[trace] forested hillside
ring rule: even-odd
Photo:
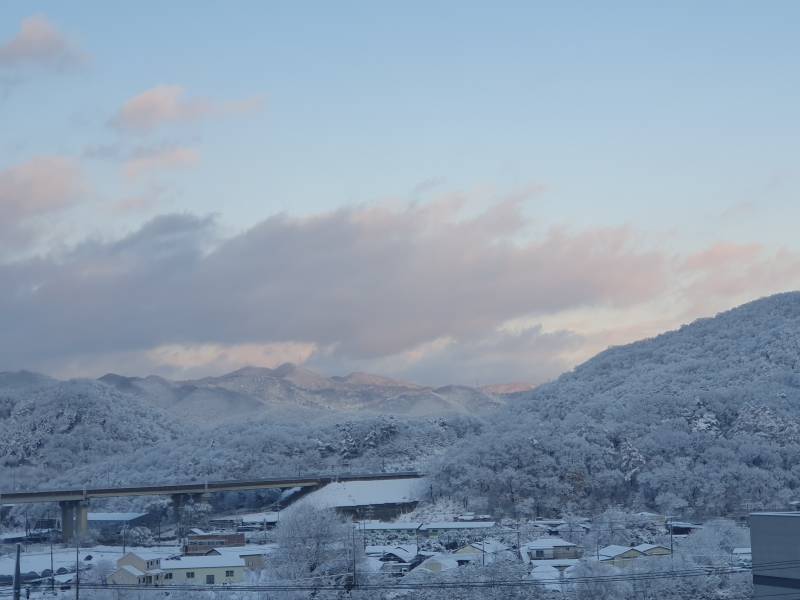
[[[565,506],[602,507],[617,503],[679,513],[726,512],[749,506],[782,506],[799,495],[800,471],[796,458],[800,453],[800,293],[787,293],[766,298],[645,341],[607,350],[553,382],[520,396],[497,414],[481,435],[453,448],[435,470],[440,491],[476,499],[494,509],[517,513],[556,512]]]
[[[381,471],[420,468],[435,454],[478,431],[480,420],[456,414],[436,417],[395,417],[371,412],[310,410],[295,411],[294,418],[275,410],[234,420],[221,419],[201,427],[194,420],[177,418],[174,411],[139,393],[128,393],[118,380],[111,386],[106,381],[78,380],[63,382],[25,372],[0,374],[0,490],[90,486],[263,477],[355,470]],[[110,502],[121,507],[133,501],[119,498]],[[160,388],[168,383],[154,382]]]

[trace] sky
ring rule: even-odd
[[[234,2],[107,3],[3,2],[0,13],[0,370],[30,369],[61,377],[157,374],[180,378],[219,374],[247,365],[274,367],[289,361],[329,374],[367,371],[429,384],[543,383],[611,345],[642,339],[762,296],[800,287],[800,204],[800,39],[796,34],[800,3],[706,2]]]

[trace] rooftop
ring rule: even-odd
[[[542,549],[560,547],[573,547],[577,545],[557,537],[542,537],[523,544],[522,547],[528,549]]]
[[[449,529],[471,529],[490,528],[495,526],[495,522],[432,522],[422,524],[420,530]]]
[[[420,501],[424,493],[424,480],[417,478],[400,479],[338,482],[331,483],[301,498],[296,504],[311,504],[321,508],[341,508],[388,504],[400,504]]]
[[[166,560],[162,560],[161,566],[162,570],[211,568],[228,567],[244,567],[245,563],[243,559],[238,556],[234,553],[224,553],[219,555],[189,556],[185,556],[177,557]]]
[[[600,549],[598,552],[601,558],[614,558],[620,555],[635,549],[639,554],[643,552],[630,546],[614,545],[610,545]]]
[[[422,522],[405,522],[383,523],[378,522],[376,523],[368,523],[362,522],[357,524],[358,529],[365,530],[416,530],[422,526]]]

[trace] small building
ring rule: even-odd
[[[240,547],[245,546],[246,542],[244,533],[230,533],[212,532],[210,533],[201,533],[191,534],[187,536],[183,551],[184,555],[207,555],[213,548]]]
[[[644,553],[630,546],[614,545],[610,545],[603,548],[599,549],[598,553],[600,561],[620,567],[626,565],[630,560],[643,557]]]
[[[479,521],[467,522],[449,521],[447,522],[439,522],[423,523],[419,529],[420,535],[427,538],[437,538],[446,534],[464,534],[468,536],[485,536],[487,532],[496,526],[496,523],[492,521]]]
[[[557,537],[541,537],[524,544],[519,548],[521,559],[526,563],[533,561],[552,559],[576,559],[581,557],[583,550],[580,546]]]
[[[110,584],[125,585],[137,584],[142,585],[161,585],[165,583],[164,572],[161,568],[161,560],[168,557],[163,554],[143,550],[135,552],[129,552],[117,560],[117,570],[109,576],[108,580]]]
[[[676,521],[670,521],[666,523],[666,531],[676,536],[683,536],[688,535],[697,530],[702,529],[702,525],[700,525],[688,522]]]
[[[420,522],[365,522],[363,521],[356,524],[357,531],[363,538],[365,544],[376,545],[397,544],[401,544],[413,542],[416,543],[419,529],[423,524]]]
[[[241,532],[252,531],[260,531],[272,529],[277,525],[281,513],[273,511],[265,511],[245,514],[224,516],[209,520],[209,526],[220,531],[237,531]]]
[[[633,549],[639,551],[644,555],[649,557],[652,556],[667,556],[671,555],[671,550],[667,547],[661,545],[644,543],[633,547]]]
[[[253,570],[259,570],[263,568],[266,563],[266,558],[275,546],[251,545],[242,547],[227,547],[215,548],[209,551],[206,556],[216,555],[217,556],[224,555],[235,556],[244,560],[246,569]]]
[[[750,515],[751,557],[755,600],[796,596],[800,587],[800,521],[800,512],[772,512],[754,513]]]
[[[206,556],[177,556],[166,558],[162,555],[156,556],[148,553],[130,552],[117,561],[117,570],[109,576],[108,581],[113,585],[214,585],[244,582],[245,560],[238,556],[232,556],[226,553]]]
[[[501,542],[491,539],[471,543],[461,548],[454,553],[456,555],[470,555],[476,557],[484,563],[488,563],[493,562],[503,555],[509,553],[509,547]]]
[[[421,562],[421,558],[418,553],[417,545],[407,544],[391,546],[373,545],[365,547],[365,554],[370,557],[377,559],[381,564],[379,572],[394,576],[401,576],[405,574]]]
[[[480,561],[480,556],[469,554],[456,555],[458,554],[437,554],[422,561],[416,569],[429,572],[434,574],[460,567],[465,566],[475,561]]]
[[[244,581],[245,561],[240,557],[226,553],[217,555],[174,557],[161,562],[161,566],[172,585],[214,585],[238,583]]]

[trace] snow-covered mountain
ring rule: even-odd
[[[523,498],[536,498],[539,506],[636,504],[666,511],[732,511],[747,506],[785,506],[790,499],[800,498],[800,472],[795,465],[800,451],[800,293],[792,292],[765,298],[652,338],[624,346],[610,348],[551,383],[514,395],[514,401],[496,413],[482,435],[454,448],[439,470],[443,488],[460,486],[465,492],[493,496],[489,501],[514,509]]]
[[[0,373],[0,492],[16,487],[45,487],[263,476],[346,469],[415,468],[426,458],[474,432],[480,416],[489,414],[503,403],[502,396],[489,395],[477,389],[456,387],[431,388],[361,373],[340,377],[326,377],[288,363],[275,369],[246,368],[221,376],[189,381],[174,381],[154,376],[139,378],[108,374],[96,380],[81,379],[62,381],[29,372]]]
[[[518,514],[604,507],[617,503],[675,513],[728,512],[747,506],[780,506],[800,497],[800,473],[795,464],[800,451],[800,292],[766,298],[648,340],[609,349],[555,381],[533,390],[500,396],[458,386],[430,388],[363,374],[329,378],[289,364],[275,369],[246,368],[226,375],[191,381],[171,381],[157,377],[134,378],[108,375],[96,380],[59,381],[27,372],[0,374],[0,490],[8,489],[11,478],[30,486],[91,484],[107,479],[117,483],[274,475],[332,469],[423,468],[433,473],[438,491],[455,499],[463,495],[473,507]]]
[[[213,420],[236,420],[276,412],[297,418],[303,409],[328,413],[351,412],[401,415],[414,417],[456,414],[482,414],[504,405],[504,396],[469,387],[451,386],[433,388],[363,373],[355,373],[342,377],[327,377],[288,362],[274,369],[248,367],[217,377],[209,377],[197,380],[173,381],[158,377],[137,378],[108,374],[98,380],[125,395],[131,396],[173,414],[178,418],[203,423]]]

